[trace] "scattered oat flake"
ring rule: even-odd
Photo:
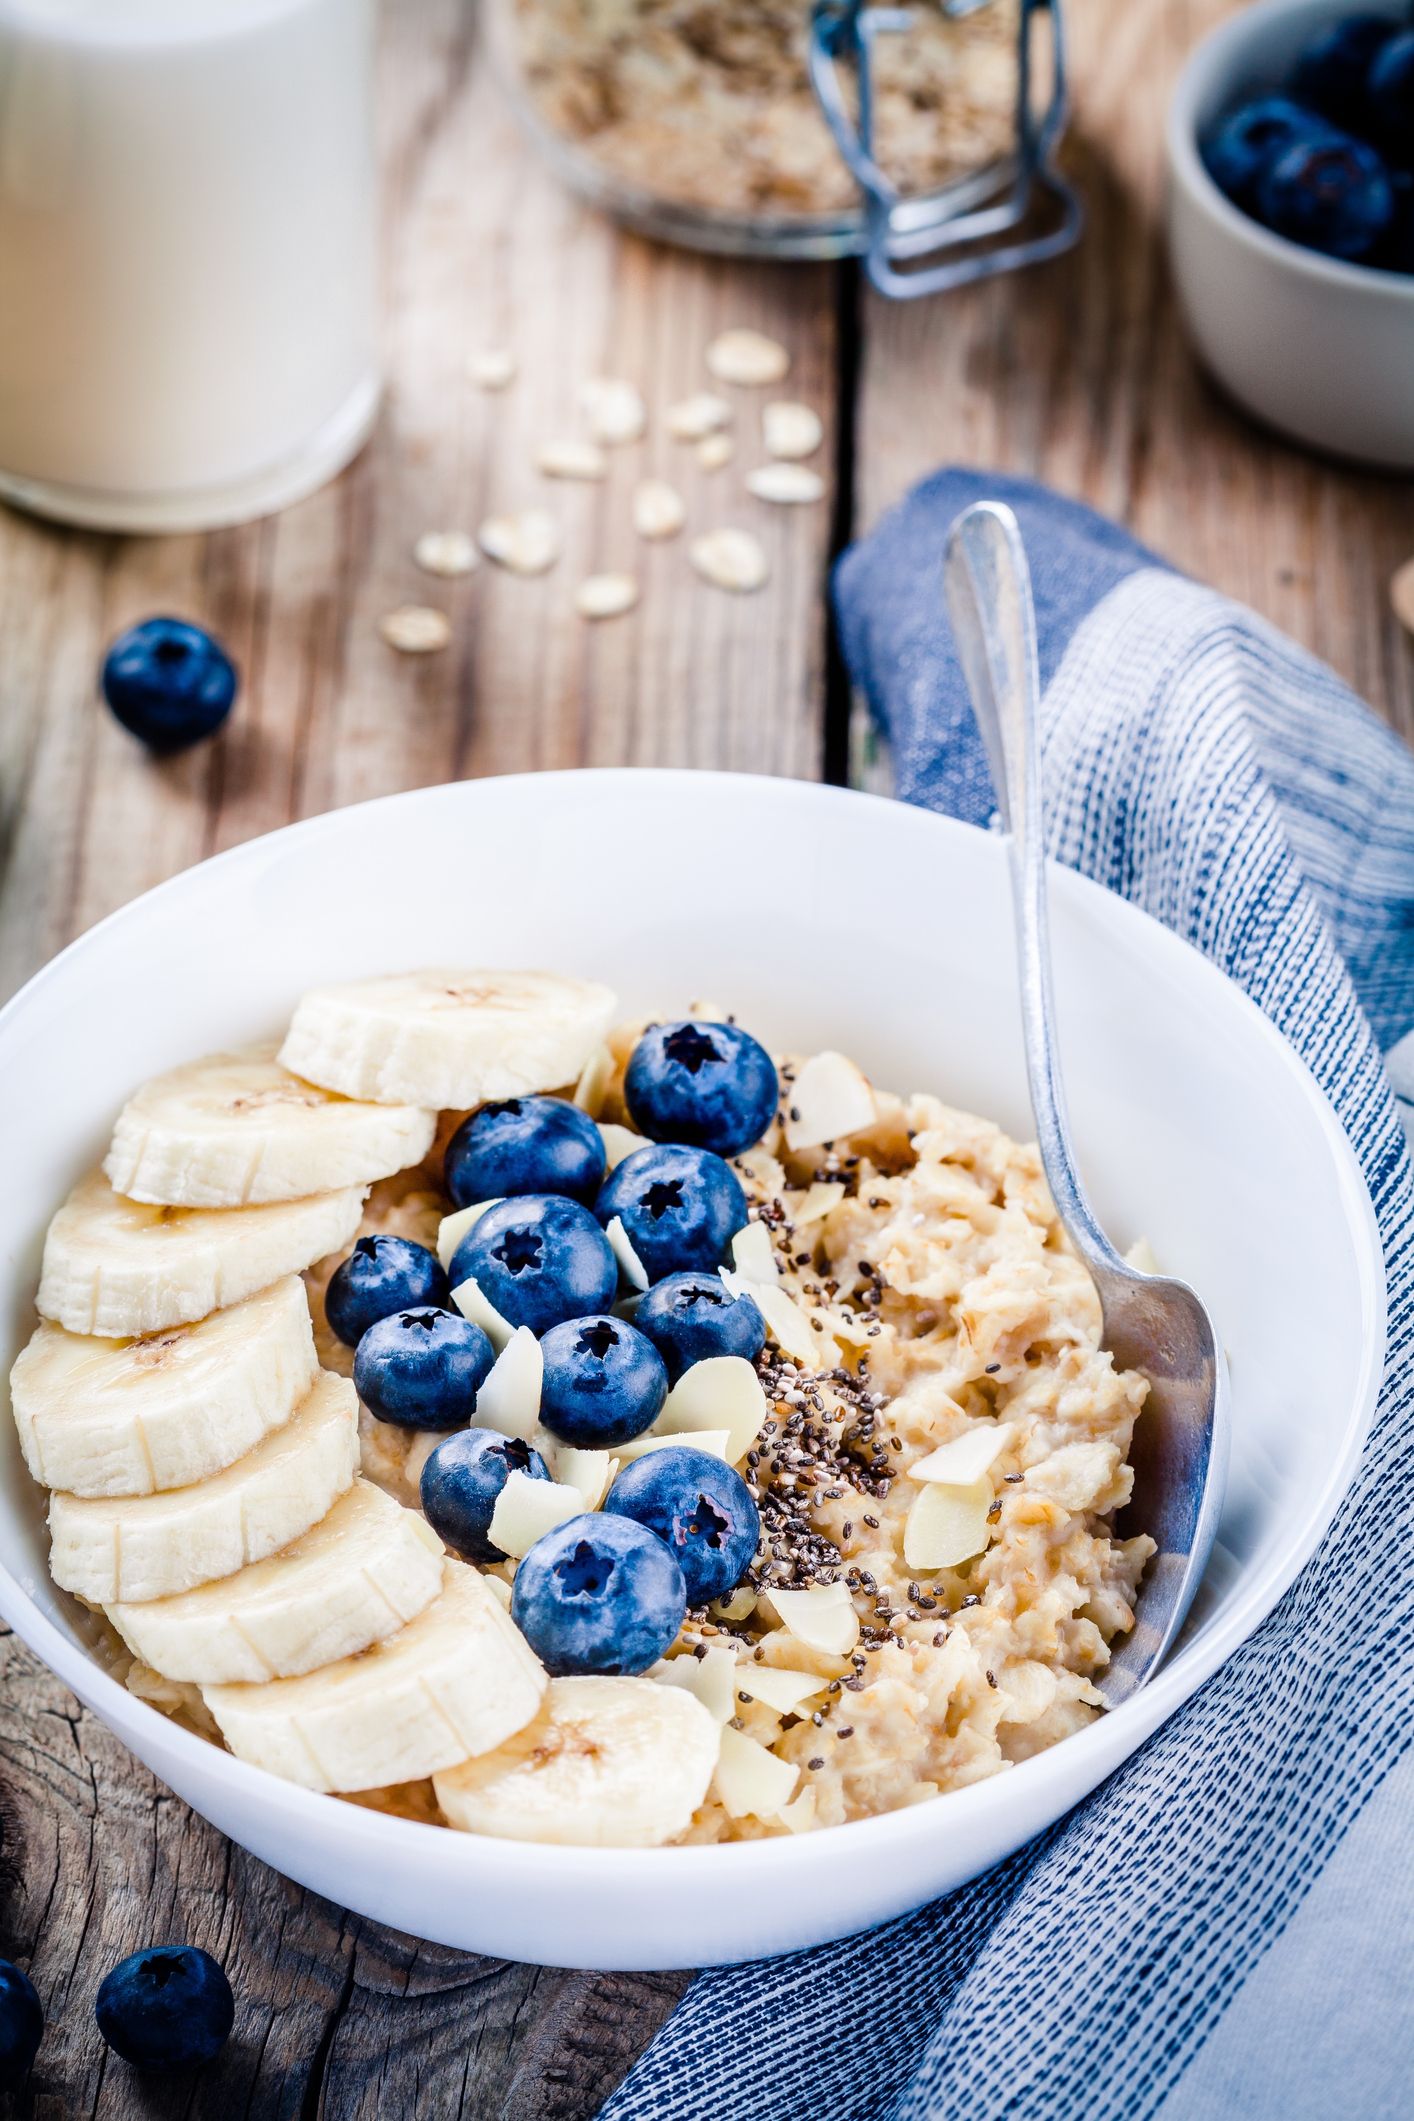
[[[1414,634],[1414,557],[1399,568],[1392,579],[1390,587],[1391,600],[1396,616],[1405,628]]]
[[[671,406],[666,415],[669,432],[679,440],[698,440],[727,426],[731,417],[731,408],[727,401],[714,394],[701,392]]]
[[[641,538],[652,540],[663,539],[676,535],[682,528],[686,519],[686,506],[677,490],[665,481],[654,479],[640,481],[635,491],[633,501],[633,518],[635,530]]]
[[[515,377],[517,370],[515,356],[507,349],[488,349],[472,355],[468,361],[467,368],[471,380],[483,389],[491,391],[505,389]]]
[[[755,537],[741,529],[723,528],[702,535],[692,541],[688,551],[691,564],[705,579],[722,588],[739,593],[747,593],[759,589],[767,579],[769,570],[765,552]]]
[[[488,557],[515,573],[531,575],[546,572],[559,557],[561,546],[559,525],[546,511],[530,509],[515,516],[492,518],[482,524],[479,534],[481,547]]]
[[[380,621],[379,632],[389,645],[402,653],[421,654],[441,650],[449,644],[452,631],[450,622],[445,614],[433,608],[408,605],[393,610]]]
[[[474,540],[463,531],[429,531],[417,538],[413,552],[414,562],[426,572],[443,577],[455,577],[470,573],[478,565],[479,559]]]
[[[595,440],[605,444],[629,443],[640,439],[646,428],[646,410],[641,395],[631,383],[615,379],[598,378],[588,380],[581,386],[580,401]]]
[[[705,358],[710,373],[719,381],[743,386],[762,385],[782,380],[789,371],[790,357],[786,348],[763,334],[750,329],[738,328],[721,333],[708,346]]]
[[[627,612],[638,602],[638,584],[629,575],[608,573],[588,577],[580,584],[575,597],[576,608],[585,618],[602,619],[617,616]]]
[[[715,433],[705,437],[698,443],[697,456],[702,468],[709,471],[723,468],[734,457],[735,445],[731,436],[724,433]]]
[[[537,466],[546,476],[582,480],[598,480],[606,477],[607,461],[598,443],[571,438],[566,438],[544,444],[537,453]]]
[[[746,482],[748,489],[754,496],[768,502],[785,505],[797,505],[818,502],[824,495],[824,481],[818,473],[802,465],[786,462],[773,462],[749,472]]]
[[[771,458],[793,460],[808,457],[818,449],[823,437],[823,424],[818,414],[810,407],[793,401],[772,401],[763,408],[762,423],[764,445]]]

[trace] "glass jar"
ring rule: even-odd
[[[872,6],[858,0],[668,0],[486,0],[497,59],[532,129],[564,178],[597,204],[646,233],[710,250],[776,257],[867,256],[871,276],[888,293],[931,291],[1064,249],[1080,231],[1079,208],[1050,162],[1064,117],[1064,63],[1058,0],[921,0],[909,8]]]

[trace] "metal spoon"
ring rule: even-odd
[[[1061,1081],[1051,980],[1037,716],[1040,689],[1034,611],[1028,567],[1017,519],[1003,504],[981,503],[966,510],[950,527],[944,565],[945,590],[957,648],[987,752],[1009,844],[1027,1074],[1041,1158],[1060,1221],[1095,1282],[1102,1309],[1102,1341],[1120,1368],[1139,1370],[1151,1383],[1130,1454],[1135,1476],[1127,1526],[1150,1533],[1158,1546],[1140,1584],[1134,1628],[1118,1645],[1098,1686],[1111,1707],[1135,1692],[1152,1673],[1183,1621],[1214,1541],[1227,1470],[1229,1411],[1225,1364],[1210,1317],[1196,1293],[1181,1281],[1140,1272],[1117,1255],[1094,1215],[1076,1170]]]

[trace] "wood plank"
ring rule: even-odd
[[[1335,464],[1298,450],[1244,417],[1201,375],[1187,346],[1165,262],[1161,228],[1163,115],[1178,68],[1200,34],[1233,8],[1233,0],[1069,0],[1075,109],[1066,153],[1090,213],[1083,244],[1065,259],[928,304],[892,305],[867,297],[859,428],[859,524],[864,529],[926,472],[951,461],[1032,475],[1107,512],[1185,570],[1253,606],[1326,660],[1410,740],[1414,740],[1414,656],[1388,605],[1389,578],[1414,547],[1409,481]]]

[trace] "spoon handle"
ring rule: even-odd
[[[1042,1164],[1061,1219],[1098,1282],[1127,1271],[1098,1223],[1082,1185],[1073,1154],[1054,1026],[1038,731],[1039,668],[1030,575],[1017,519],[1005,504],[986,502],[969,507],[950,527],[944,562],[944,586],[956,644],[986,749],[1008,846],[1016,918],[1023,1039],[1030,1092]]]

